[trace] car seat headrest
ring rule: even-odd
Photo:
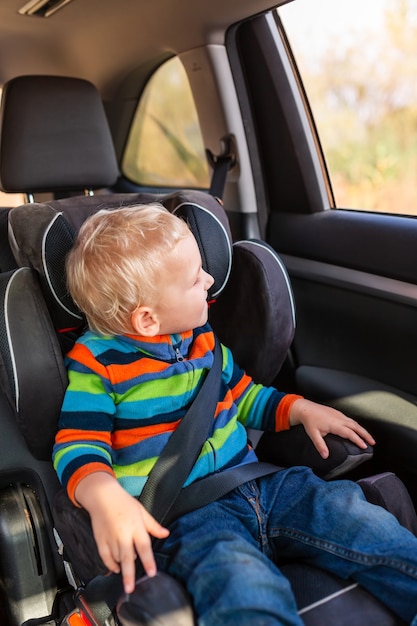
[[[35,269],[39,276],[42,288],[49,311],[55,326],[59,330],[64,329],[77,328],[84,325],[84,318],[68,293],[65,274],[65,259],[75,240],[76,231],[64,216],[48,204],[39,204],[33,203],[14,208],[12,216],[9,212],[9,240],[12,251],[19,266],[27,266]]]
[[[202,191],[162,196],[147,194],[127,194],[119,196],[100,196],[76,199],[71,197],[46,204],[38,203],[28,204],[13,208],[9,213],[9,240],[14,255],[19,265],[32,267],[38,272],[48,307],[56,329],[62,331],[82,327],[86,321],[68,293],[65,272],[65,259],[74,242],[79,227],[88,216],[102,208],[116,209],[146,202],[159,201],[171,211],[186,220],[195,236],[201,252],[204,269],[213,275],[215,280],[209,297],[216,297],[223,289],[230,273],[232,252],[231,239],[226,217],[220,204],[213,198]]]
[[[285,266],[277,253],[265,242],[254,240],[236,242],[233,246],[233,261],[231,274],[221,298],[210,309],[209,320],[222,343],[232,348],[237,363],[255,380],[268,385],[272,384],[279,372],[286,357],[295,333],[295,303],[289,278]]]
[[[210,210],[201,205],[190,202],[183,202],[174,208],[173,213],[187,222],[197,242],[202,259],[202,263],[203,269],[213,277],[214,281],[212,286],[209,290],[209,297],[213,299],[217,298],[223,290],[227,282],[231,270],[232,258],[231,238],[228,230],[219,218]]]
[[[111,186],[117,181],[118,168],[113,144],[102,101],[94,85],[85,80],[67,77],[37,75],[16,77],[5,84],[2,95],[0,130],[0,186],[3,191],[27,193],[92,189]]]

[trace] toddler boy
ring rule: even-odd
[[[54,467],[72,502],[88,511],[100,557],[110,572],[121,572],[126,593],[132,592],[135,584],[135,560],[138,556],[147,575],[155,575],[158,566],[183,582],[191,595],[200,626],[245,625],[302,625],[289,582],[279,571],[279,563],[294,557],[358,582],[413,626],[417,626],[417,539],[384,510],[367,502],[358,486],[350,481],[323,482],[306,467],[294,467],[245,483],[218,500],[179,518],[167,529],[160,525],[137,500],[156,461],[198,391],[203,377],[213,364],[214,334],[208,323],[207,293],[214,280],[203,269],[198,246],[186,223],[156,204],[99,212],[85,222],[67,259],[68,288],[75,302],[85,314],[90,328],[76,343],[68,356],[68,381],[54,451]],[[279,431],[301,423],[323,458],[329,453],[323,437],[330,432],[345,437],[363,448],[375,441],[361,425],[334,409],[255,383],[234,361],[230,350],[222,345],[222,383],[212,429],[185,484],[189,485],[211,474],[256,461],[256,455],[247,440],[246,427]]]

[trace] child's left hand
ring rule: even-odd
[[[374,445],[375,441],[368,431],[356,422],[339,411],[333,408],[300,398],[294,402],[291,408],[290,415],[290,426],[302,424],[322,458],[326,459],[329,455],[329,450],[324,440],[324,436],[331,433],[350,440],[359,447],[364,449],[369,445]]]

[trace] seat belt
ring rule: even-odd
[[[278,467],[268,463],[254,462],[210,475],[184,488],[183,486],[201,451],[202,446],[210,434],[218,401],[222,372],[222,352],[220,342],[216,340],[214,351],[214,361],[196,397],[160,455],[148,478],[139,500],[151,514],[161,523],[167,524],[179,516],[205,505],[219,498],[238,486],[250,480],[278,471]]]
[[[150,473],[140,496],[139,500],[151,514],[162,524],[167,514],[175,501],[199,455],[203,444],[208,437],[213,426],[214,416],[218,400],[222,371],[222,352],[220,344],[216,339],[214,351],[214,359],[212,367],[208,372],[198,393],[176,430],[174,431]]]
[[[206,149],[206,156],[209,163],[213,170],[209,192],[209,194],[222,201],[228,172],[236,165],[236,145],[234,136],[229,134],[223,137],[220,141],[222,147],[222,151],[219,155],[215,155],[210,149]]]
[[[270,463],[258,461],[250,463],[212,474],[193,483],[181,490],[175,502],[164,519],[164,522],[167,526],[177,518],[185,514],[202,507],[220,498],[239,486],[249,481],[275,473],[283,468]]]

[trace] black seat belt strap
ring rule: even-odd
[[[253,462],[213,474],[201,479],[182,489],[172,508],[171,508],[164,521],[168,525],[177,518],[189,512],[206,505],[220,498],[244,483],[276,472],[283,468],[277,466],[266,462]]]
[[[218,155],[214,155],[212,151],[206,148],[206,155],[209,163],[213,170],[209,192],[209,194],[222,201],[228,172],[236,165],[236,145],[234,135],[226,135],[221,140],[222,152]]]
[[[202,447],[209,435],[213,426],[214,417],[218,400],[222,371],[222,352],[220,342],[216,340],[214,351],[214,359],[212,367],[208,372],[197,395],[177,428],[171,436],[151,472],[139,499],[144,506],[158,521],[162,523],[181,490],[181,489],[198,457]]]

